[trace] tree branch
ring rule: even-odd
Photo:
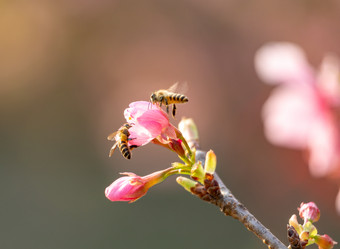
[[[198,186],[191,191],[203,200],[207,201],[218,206],[223,213],[236,219],[243,223],[247,229],[251,231],[266,244],[269,248],[274,249],[287,249],[287,247],[275,236],[259,221],[254,217],[242,203],[238,201],[216,173],[210,178],[206,180],[204,186]],[[206,153],[200,150],[197,150],[196,155],[196,160],[205,163],[205,157]]]

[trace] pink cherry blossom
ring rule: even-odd
[[[276,83],[280,85],[275,88],[263,107],[263,115],[265,134],[268,140],[274,144],[298,149],[302,149],[308,152],[308,161],[311,173],[315,176],[339,176],[340,170],[340,142],[339,125],[336,119],[336,111],[339,107],[340,101],[339,64],[337,58],[333,56],[329,56],[324,59],[319,72],[315,72],[308,62],[302,49],[294,44],[285,42],[283,43],[271,43],[260,48],[256,54],[255,59],[255,67],[260,78],[267,83]]]
[[[132,126],[129,130],[130,135],[129,146],[133,145],[137,146],[141,146],[146,144],[155,139],[162,143],[167,143],[171,139],[177,139],[176,131],[177,129],[171,124],[170,124],[168,115],[157,105],[144,101],[138,101],[130,104],[128,108],[124,111],[124,115],[128,123],[132,125]]]
[[[167,174],[171,168],[164,170],[155,172],[146,176],[142,177],[130,172],[120,173],[123,175],[127,175],[120,178],[116,180],[109,186],[105,190],[105,195],[109,200],[114,201],[126,201],[133,202],[145,195],[150,187],[163,181],[167,176]]]

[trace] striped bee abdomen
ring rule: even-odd
[[[128,147],[127,142],[123,141],[122,140],[119,144],[119,148],[121,152],[121,153],[126,159],[130,159],[131,157],[131,153],[129,148]]]
[[[183,103],[188,102],[188,100],[187,96],[180,94],[172,94],[169,96],[170,100],[171,101],[177,103]]]

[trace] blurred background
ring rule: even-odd
[[[153,144],[134,150],[131,161],[126,160],[117,152],[109,159],[108,154],[113,143],[105,138],[124,123],[123,111],[131,101],[147,100],[152,92],[161,88],[167,88],[176,81],[189,83],[189,103],[178,107],[176,126],[181,116],[193,117],[199,127],[202,149],[214,149],[218,159],[218,173],[235,196],[265,225],[286,244],[286,224],[301,202],[315,201],[321,210],[321,218],[317,225],[320,233],[327,233],[335,240],[340,241],[340,218],[336,214],[334,203],[338,188],[335,182],[311,177],[301,152],[271,145],[264,139],[261,109],[272,88],[259,80],[254,70],[253,60],[256,50],[265,43],[271,41],[288,41],[297,43],[304,48],[312,65],[318,66],[324,54],[330,51],[340,54],[340,2],[335,0],[285,0],[265,1],[213,0],[209,2],[198,0],[168,1],[164,0],[130,1],[101,0],[21,1],[4,1],[0,2],[0,124],[1,145],[0,170],[0,248],[33,248],[38,249],[89,248],[207,248],[213,244],[215,248],[266,248],[259,239],[249,232],[237,221],[221,214],[216,207],[201,201],[183,190],[172,177],[151,189],[146,196],[134,203],[112,203],[104,197],[104,189],[123,172],[128,171],[143,175],[165,168],[178,159],[176,155]]]

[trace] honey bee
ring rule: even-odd
[[[132,126],[130,124],[126,123],[117,130],[119,131],[114,132],[107,137],[107,139],[111,141],[115,141],[115,143],[112,147],[109,154],[109,157],[111,157],[115,150],[118,145],[118,147],[119,149],[124,158],[129,159],[131,158],[131,151],[132,149],[138,147],[134,145],[129,147],[128,145],[128,141],[132,139],[128,137],[130,136],[129,130]]]
[[[178,81],[168,89],[166,90],[159,90],[155,92],[152,93],[150,97],[150,102],[154,104],[159,102],[160,107],[161,107],[163,103],[166,107],[167,114],[168,112],[169,114],[169,105],[173,104],[172,115],[174,117],[175,117],[176,111],[176,105],[174,104],[184,103],[188,102],[188,97],[182,94],[176,92],[179,92],[179,88],[180,86],[182,91],[188,86],[185,84],[181,84],[179,87]]]

